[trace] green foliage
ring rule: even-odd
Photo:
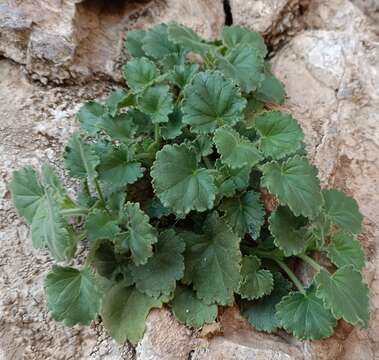
[[[123,70],[127,87],[113,91],[103,102],[91,101],[83,105],[78,114],[80,129],[70,138],[63,154],[66,174],[73,179],[65,181],[81,191],[69,197],[58,175],[51,166],[44,164],[39,172],[28,166],[15,172],[9,186],[16,210],[31,227],[33,246],[47,250],[57,263],[47,275],[45,285],[48,306],[53,318],[68,325],[88,324],[100,315],[109,334],[121,343],[127,340],[135,345],[142,336],[149,311],[167,304],[181,323],[197,328],[216,320],[218,307],[238,303],[242,313],[257,330],[272,332],[282,328],[302,339],[317,339],[330,336],[338,318],[363,327],[369,322],[368,291],[360,273],[366,261],[359,241],[352,238],[361,231],[362,218],[355,200],[334,189],[321,190],[316,168],[306,158],[301,127],[291,115],[274,108],[286,99],[283,84],[274,76],[266,59],[267,49],[260,34],[238,26],[225,27],[219,40],[207,41],[190,29],[175,23],[155,25],[152,29],[128,31],[124,45],[130,58]],[[307,289],[294,274],[295,268],[304,261],[314,268],[315,275]],[[308,256],[313,252],[324,253],[331,265],[325,268]]]

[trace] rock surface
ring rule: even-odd
[[[176,322],[167,309],[157,310],[149,314],[145,336],[135,350],[126,345],[120,348],[107,337],[101,325],[96,322],[89,328],[77,327],[70,329],[50,319],[43,294],[42,280],[51,262],[45,253],[32,249],[27,228],[16,215],[11,205],[7,184],[13,170],[27,164],[39,166],[45,159],[62,169],[60,155],[64,143],[75,128],[74,115],[83,101],[105,96],[114,84],[106,81],[98,82],[92,80],[100,76],[119,81],[118,69],[123,60],[122,41],[124,31],[174,19],[183,22],[208,36],[216,35],[225,20],[221,0],[166,0],[114,1],[110,6],[104,1],[9,0],[0,4],[0,54],[21,65],[0,59],[0,111],[2,119],[0,126],[0,287],[0,360],[80,359],[201,360],[371,360],[379,359],[379,254],[379,193],[379,48],[375,25],[363,12],[347,0],[248,0],[229,0],[234,22],[264,32],[276,55],[272,58],[273,71],[285,82],[288,98],[285,107],[301,122],[311,160],[317,165],[323,185],[336,187],[348,192],[356,198],[365,217],[365,229],[360,237],[369,260],[365,275],[370,287],[372,317],[368,330],[360,330],[341,323],[333,337],[323,341],[298,341],[283,333],[267,335],[253,331],[232,307],[224,312],[216,327],[205,327],[202,332],[195,333]],[[22,66],[33,77],[41,81],[70,82],[70,86],[43,86],[30,83],[22,70]],[[373,1],[370,16],[374,15],[376,6]],[[370,3],[357,0],[354,3]]]

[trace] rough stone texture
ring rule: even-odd
[[[379,1],[377,0],[352,0],[352,2],[362,10],[368,17],[372,19],[372,21],[376,28],[376,31],[379,35]]]
[[[74,82],[89,80],[95,76],[105,76],[117,81],[121,80],[120,66],[125,55],[123,49],[123,40],[126,31],[135,28],[144,28],[163,21],[167,22],[173,20],[191,27],[208,38],[218,33],[224,23],[224,12],[221,0],[195,0],[190,2],[185,0],[135,0],[131,1],[79,0],[58,1],[54,0],[8,0],[0,6],[0,54],[24,65],[32,77],[46,83],[49,79],[58,83],[67,81]]]

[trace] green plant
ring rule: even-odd
[[[132,58],[123,68],[128,90],[115,90],[103,103],[89,102],[78,113],[81,130],[71,136],[64,153],[64,162],[68,175],[77,180],[80,190],[75,200],[69,196],[52,167],[45,164],[39,174],[29,166],[15,172],[10,187],[15,207],[31,226],[33,245],[37,248],[47,248],[54,259],[62,265],[54,265],[45,282],[49,310],[54,318],[68,325],[91,323],[99,313],[109,333],[119,342],[127,340],[135,344],[143,334],[145,319],[150,310],[167,303],[179,321],[195,328],[215,320],[218,307],[238,303],[244,315],[257,330],[271,332],[281,327],[301,339],[318,339],[330,336],[338,318],[355,325],[367,326],[369,318],[367,285],[362,282],[361,271],[366,261],[360,243],[352,237],[361,231],[362,218],[355,200],[334,189],[321,190],[316,169],[305,157],[302,129],[289,113],[271,109],[284,101],[284,89],[264,60],[268,52],[260,35],[238,26],[225,27],[219,41],[205,41],[188,28],[171,23],[158,25],[147,31],[140,30],[127,32],[126,47]],[[300,262],[309,264],[316,271],[313,280],[306,287],[294,274],[294,266]],[[72,264],[80,241],[88,250],[84,264],[80,257]],[[310,255],[324,253],[330,261],[328,269],[314,260]]]

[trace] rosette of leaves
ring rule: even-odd
[[[15,207],[31,228],[33,246],[46,249],[57,263],[46,276],[45,285],[48,306],[53,318],[68,325],[87,324],[100,316],[110,335],[121,343],[127,340],[135,345],[143,334],[145,320],[150,310],[167,304],[179,321],[189,326],[198,327],[216,320],[218,307],[239,304],[245,317],[259,330],[270,332],[283,328],[301,339],[320,339],[331,335],[337,320],[342,319],[354,325],[366,327],[369,319],[367,286],[360,275],[366,261],[360,243],[354,238],[361,230],[362,217],[355,200],[335,189],[321,190],[316,168],[307,159],[303,143],[303,133],[297,121],[288,113],[274,109],[286,99],[283,85],[272,73],[265,59],[267,52],[263,39],[259,34],[238,26],[225,27],[219,40],[210,41],[203,39],[190,29],[175,23],[157,25],[149,30],[135,30],[127,33],[125,45],[130,58],[124,67],[125,88],[113,91],[103,102],[88,102],[78,111],[80,130],[73,134],[64,150],[65,175],[77,182],[78,194],[68,193],[56,171],[46,163],[39,172],[29,166],[14,172],[10,188]],[[295,274],[293,264],[309,263],[316,271],[310,284],[302,284]],[[265,210],[263,193],[276,197],[277,207],[272,211]],[[331,260],[327,269],[312,259],[315,252]],[[87,251],[85,261],[73,261],[83,247]]]

